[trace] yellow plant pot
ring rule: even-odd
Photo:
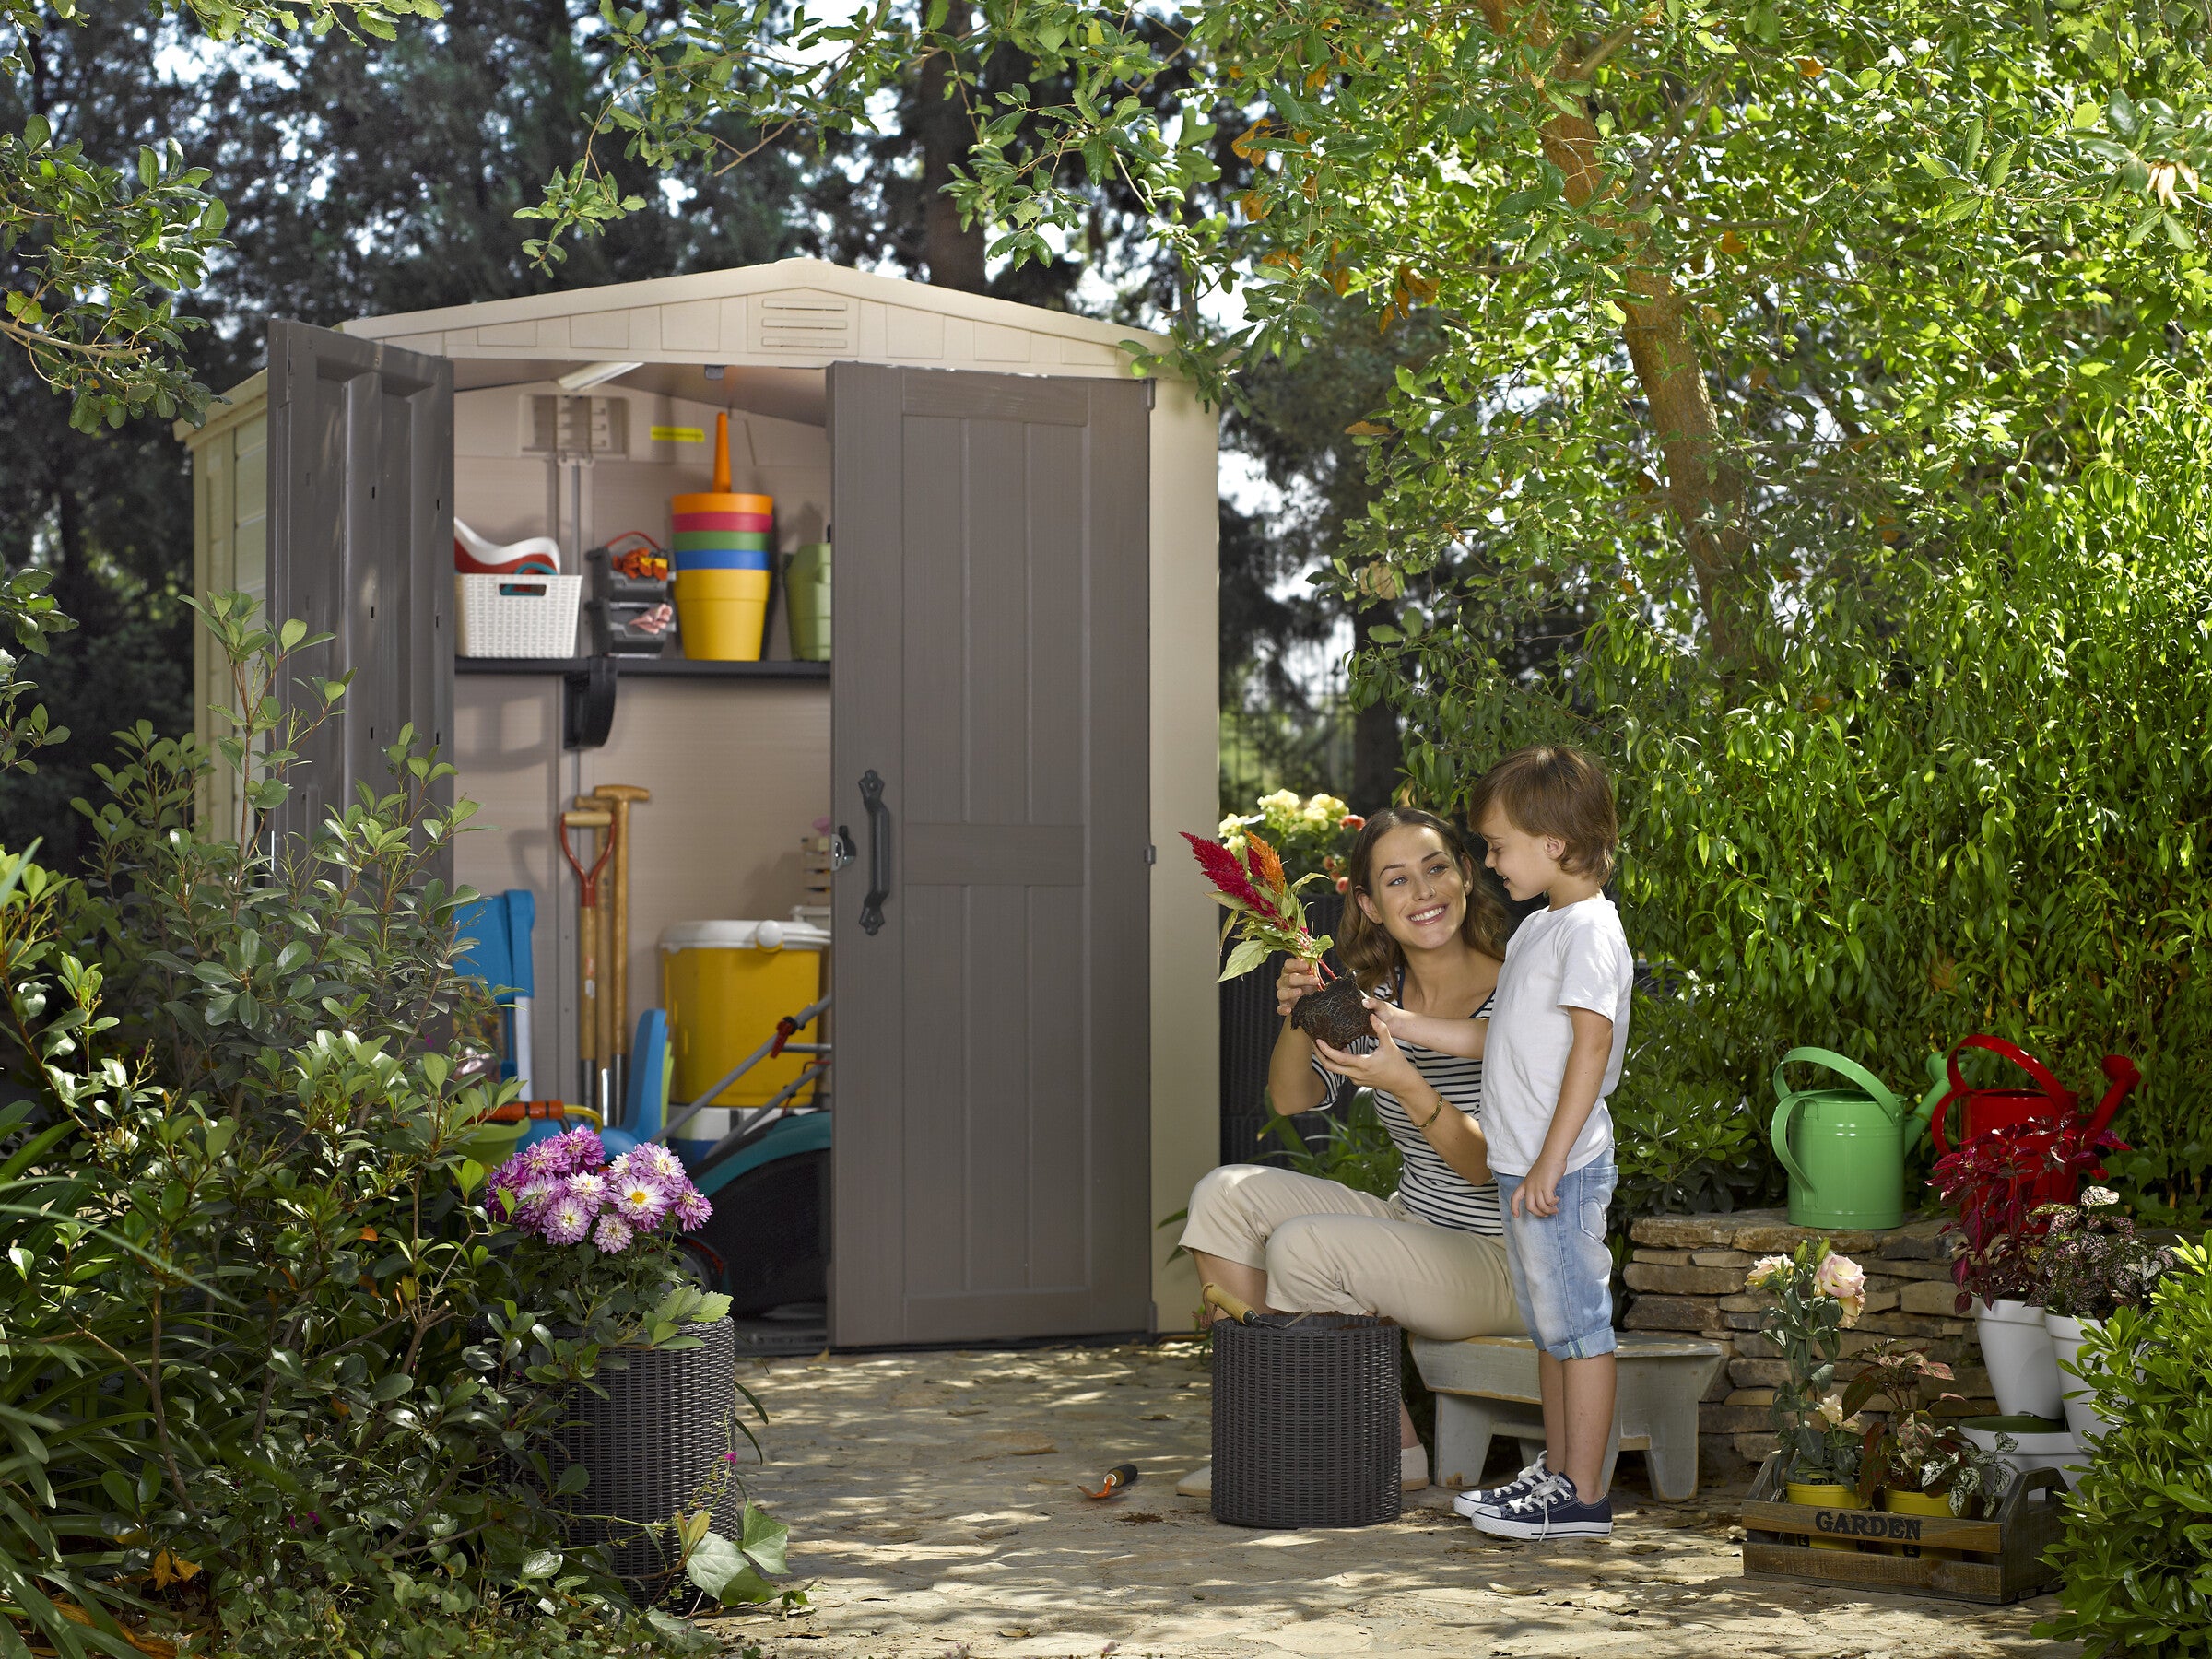
[[[766,572],[678,572],[673,587],[684,655],[690,660],[757,661],[761,658],[766,609]],[[759,575],[759,596],[743,595],[750,583],[716,582],[709,579],[724,576],[747,577]]]
[[[1855,1488],[1838,1484],[1812,1484],[1786,1481],[1785,1486],[1786,1500],[1791,1503],[1830,1509],[1859,1510],[1864,1508]],[[1851,1541],[1814,1537],[1807,1539],[1811,1548],[1839,1551],[1854,1551],[1857,1546]]]
[[[1947,1497],[1941,1495],[1885,1489],[1883,1496],[1885,1511],[1895,1513],[1946,1519],[1953,1518]],[[1961,1555],[1959,1550],[1910,1545],[1895,1545],[1887,1547],[1907,1556],[1924,1556],[1931,1559],[1954,1559]]]

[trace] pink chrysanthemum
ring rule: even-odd
[[[659,1182],[633,1172],[614,1183],[609,1208],[638,1230],[649,1230],[658,1225],[669,1209],[670,1194]]]
[[[550,1243],[567,1245],[582,1240],[592,1228],[593,1211],[582,1201],[565,1192],[548,1206],[543,1223],[544,1235]]]
[[[687,1181],[677,1193],[669,1210],[679,1230],[689,1231],[703,1227],[712,1215],[712,1206],[707,1198]]]
[[[627,1249],[633,1237],[632,1229],[618,1214],[608,1213],[601,1216],[593,1235],[593,1241],[597,1249],[604,1253],[618,1253]]]
[[[602,1207],[609,1193],[609,1185],[605,1177],[594,1171],[587,1171],[569,1176],[566,1184],[567,1192],[595,1210]]]
[[[559,1173],[555,1166],[549,1142],[538,1141],[521,1148],[511,1161],[517,1173],[525,1181],[533,1175]]]
[[[549,1204],[562,1194],[565,1184],[558,1178],[549,1174],[538,1173],[527,1177],[517,1194],[516,1214],[524,1218],[542,1214]]]
[[[626,1155],[628,1172],[668,1185],[685,1179],[685,1170],[681,1160],[667,1146],[657,1143],[644,1143]]]
[[[598,1170],[606,1161],[603,1143],[595,1131],[587,1125],[566,1132],[543,1144],[547,1148],[554,1168],[562,1174]]]

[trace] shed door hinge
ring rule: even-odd
[[[1153,844],[1147,844],[1145,850],[1145,863],[1148,865],[1155,865],[1157,862],[1157,847]]]

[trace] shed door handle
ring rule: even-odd
[[[884,924],[883,903],[890,897],[891,838],[890,813],[883,799],[884,782],[872,768],[862,776],[859,784],[868,820],[869,850],[869,890],[865,896],[859,919],[863,931],[873,936]]]

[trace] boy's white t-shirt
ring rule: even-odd
[[[1630,1008],[1633,960],[1615,904],[1601,895],[1526,917],[1509,941],[1498,983],[1485,1047],[1482,1122],[1493,1170],[1517,1176],[1528,1173],[1541,1152],[1555,1112],[1573,1041],[1570,1006],[1595,1011],[1612,1019],[1611,1049],[1599,1096],[1566,1160],[1565,1171],[1577,1171],[1606,1153],[1612,1143],[1612,1122],[1606,1101],[1621,1076]]]

